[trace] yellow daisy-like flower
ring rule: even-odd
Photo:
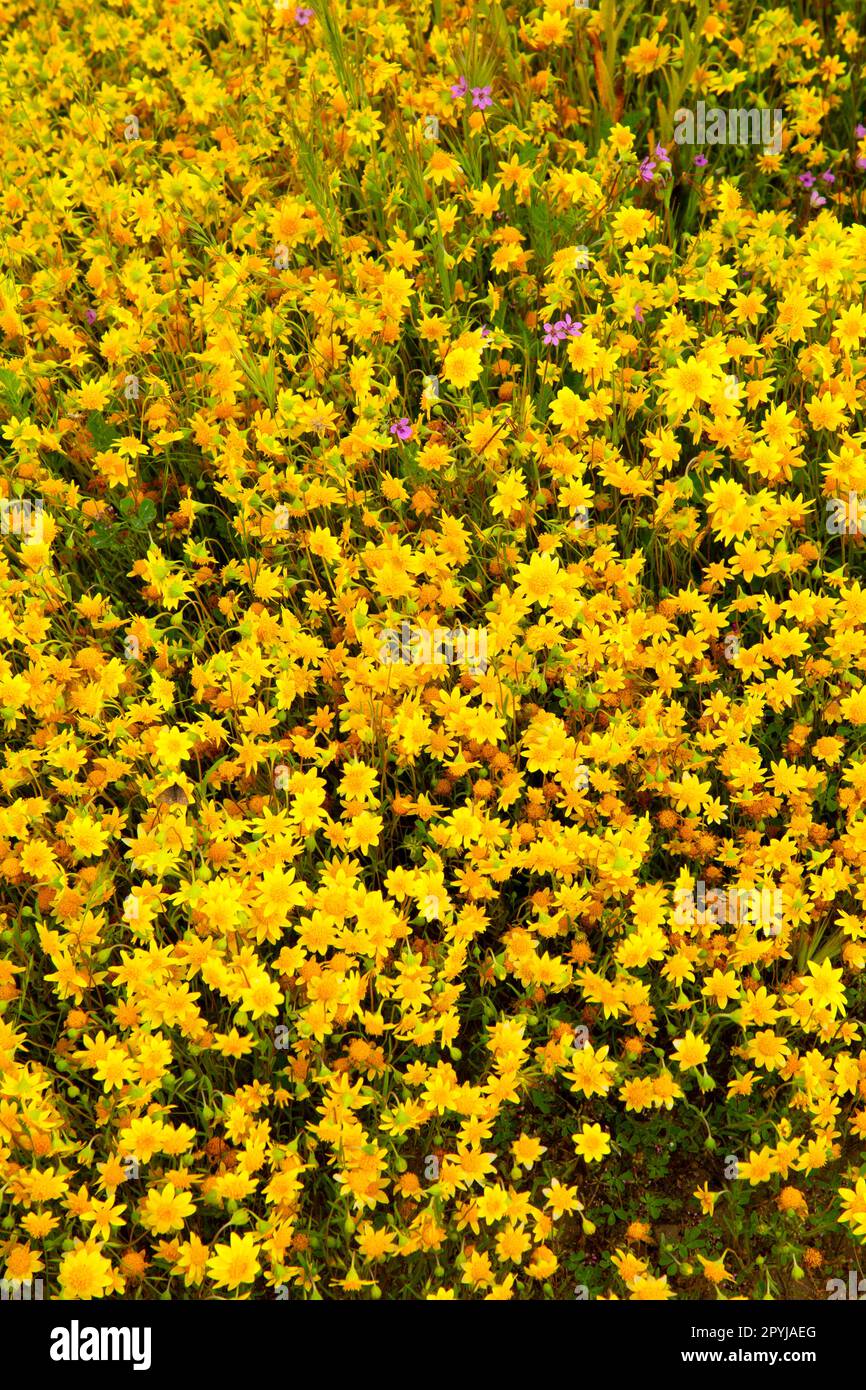
[[[64,1255],[58,1273],[61,1296],[68,1299],[85,1300],[102,1297],[113,1287],[114,1281],[111,1264],[98,1248],[84,1245]]]
[[[692,1030],[688,1030],[683,1037],[676,1039],[673,1046],[674,1056],[681,1070],[685,1071],[702,1065],[706,1060],[709,1054],[709,1046],[702,1037],[695,1034]]]
[[[611,1142],[609,1134],[601,1128],[599,1124],[583,1124],[579,1133],[571,1135],[577,1154],[588,1162],[598,1161],[609,1153],[611,1149]]]
[[[260,1271],[260,1265],[257,1257],[258,1247],[254,1237],[248,1233],[241,1235],[232,1231],[228,1242],[216,1245],[207,1263],[207,1270],[217,1288],[227,1288],[231,1292],[246,1284],[252,1284]]]
[[[467,347],[455,347],[448,354],[442,369],[442,378],[454,386],[456,390],[461,391],[472,385],[480,377],[482,370],[482,358],[480,350]]]
[[[182,1228],[185,1221],[195,1210],[195,1206],[189,1194],[184,1191],[176,1191],[172,1183],[167,1183],[162,1189],[150,1189],[141,1208],[141,1218],[144,1225],[155,1234],[165,1234]]]

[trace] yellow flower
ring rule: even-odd
[[[698,1253],[698,1258],[702,1264],[705,1276],[709,1281],[716,1285],[726,1281],[731,1281],[734,1277],[724,1268],[724,1256],[716,1260],[711,1260]]]
[[[747,1161],[738,1164],[738,1176],[748,1178],[750,1185],[756,1185],[769,1179],[778,1168],[773,1152],[765,1144],[759,1152],[751,1150]]]
[[[581,1131],[571,1136],[578,1155],[588,1162],[598,1161],[611,1151],[610,1135],[597,1124],[583,1124]]]
[[[832,1016],[845,1011],[846,993],[842,983],[843,975],[842,969],[833,967],[828,956],[819,965],[812,961],[808,961],[808,969],[812,978],[806,981],[803,987],[803,993],[813,1007],[828,1010]]]
[[[635,244],[646,236],[652,224],[653,216],[648,210],[627,206],[620,209],[614,216],[612,221],[614,240],[618,246]]]
[[[110,1263],[97,1247],[83,1245],[64,1255],[61,1261],[58,1273],[61,1297],[74,1300],[86,1300],[101,1297],[113,1287],[114,1280]]]
[[[792,1211],[804,1216],[809,1213],[805,1197],[801,1191],[791,1186],[787,1186],[782,1189],[777,1199],[777,1204],[780,1211]]]
[[[671,52],[670,45],[666,44],[659,44],[653,36],[644,36],[639,41],[628,53],[625,60],[627,67],[632,71],[644,77],[662,66],[667,62]]]
[[[241,1235],[232,1231],[228,1243],[217,1244],[207,1262],[207,1269],[217,1287],[234,1291],[243,1285],[252,1283],[260,1271],[260,1267],[257,1257],[258,1248],[253,1236],[248,1233]]]
[[[464,390],[480,377],[482,369],[482,359],[480,349],[466,347],[455,347],[448,353],[442,371],[442,377],[460,391]]]
[[[580,1204],[577,1200],[575,1187],[562,1184],[559,1179],[554,1179],[549,1186],[543,1189],[544,1195],[547,1199],[547,1203],[553,1211],[553,1219],[557,1220],[564,1214],[580,1208]]]
[[[88,815],[81,815],[73,818],[66,831],[65,837],[72,849],[76,859],[97,857],[102,854],[110,839],[109,832]]]
[[[648,1223],[640,1221],[633,1221],[629,1225],[626,1231],[627,1238],[634,1241],[644,1243],[650,1239],[651,1233],[651,1228]]]
[[[173,769],[178,768],[182,762],[189,759],[193,740],[186,734],[174,727],[161,727],[156,735],[154,752],[155,760],[160,764]]]
[[[527,1169],[532,1167],[546,1150],[538,1139],[521,1133],[519,1137],[512,1142],[511,1150],[517,1164]]]
[[[692,1030],[688,1030],[683,1037],[676,1039],[673,1048],[677,1063],[683,1071],[691,1069],[701,1065],[705,1062],[709,1054],[709,1047],[702,1037],[695,1034]]]
[[[629,1282],[630,1296],[631,1301],[666,1301],[674,1296],[674,1292],[670,1287],[666,1276],[653,1276],[646,1274],[637,1276]]]
[[[195,1206],[189,1194],[183,1191],[177,1192],[172,1183],[167,1183],[162,1189],[150,1189],[141,1208],[142,1223],[155,1234],[163,1234],[181,1229],[187,1217],[194,1213]]]
[[[692,1195],[700,1204],[703,1211],[706,1215],[713,1216],[715,1205],[721,1193],[711,1192],[706,1182],[704,1185],[696,1190]]]
[[[563,433],[576,441],[584,435],[593,411],[589,402],[580,398],[571,388],[564,387],[557,394],[550,408],[550,418],[553,423],[559,426]]]
[[[547,1279],[558,1268],[558,1261],[556,1256],[548,1246],[541,1244],[534,1249],[530,1260],[526,1268],[530,1276],[539,1280]]]
[[[29,1280],[45,1268],[44,1262],[39,1254],[31,1250],[29,1242],[25,1244],[16,1243],[6,1252],[5,1278],[9,1280]]]

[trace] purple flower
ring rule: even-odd
[[[661,146],[657,146],[655,152],[655,157],[660,160],[667,161],[669,158],[666,148]]]
[[[468,86],[466,76],[461,76],[456,84],[450,88],[451,96],[456,99],[460,98],[466,95]]]
[[[583,327],[582,323],[573,321],[570,314],[566,314],[564,319],[558,321],[554,324],[554,328],[564,336],[570,336],[574,337],[580,335]]]
[[[819,193],[813,191],[810,198],[810,202],[812,206],[819,207],[826,204],[826,199],[818,194]]]
[[[648,158],[645,158],[639,167],[639,174],[642,181],[648,183],[652,181],[655,168],[655,163]]]
[[[855,135],[858,140],[866,137],[866,125],[858,124],[855,128]]]
[[[543,325],[545,332],[543,343],[549,346],[557,346],[568,337],[575,337],[580,335],[583,327],[582,323],[573,321],[570,314],[566,314],[564,318],[551,323],[547,323]]]
[[[701,167],[708,165],[708,160],[707,156],[703,154],[700,154],[694,157],[694,165]]]
[[[827,183],[831,183],[835,182],[835,175],[829,170],[825,170],[821,175],[821,180]]]
[[[485,324],[483,324],[480,331],[483,339],[490,335],[490,328]]]
[[[391,424],[389,428],[390,433],[402,442],[406,442],[412,438],[413,431],[411,426],[407,417],[401,417],[399,420]]]
[[[634,317],[638,323],[644,323],[644,316],[642,308],[640,304],[636,304],[634,311]]]
[[[474,109],[483,110],[492,105],[491,86],[474,87],[471,89],[472,93],[472,104]]]
[[[858,156],[855,162],[858,169],[866,169],[866,156]]]
[[[800,181],[804,188],[808,189],[812,188],[815,182],[815,177],[812,173],[809,172],[798,175],[798,181]]]
[[[92,325],[96,320],[97,316],[96,311],[92,309],[88,309],[85,316],[88,324]]]
[[[296,9],[294,18],[296,23],[301,26],[306,26],[314,16],[314,11],[308,7],[300,7]]]

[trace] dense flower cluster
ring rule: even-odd
[[[827,529],[828,504],[866,491],[866,128],[856,98],[866,39],[851,10],[791,5],[461,3],[59,0],[51,10],[11,0],[1,10],[0,550],[0,1277],[45,1280],[52,1296],[558,1298],[822,1297],[866,1241],[866,584],[861,527]],[[675,143],[675,113],[698,102],[783,113],[780,146]],[[382,632],[484,630],[485,662],[381,658]]]

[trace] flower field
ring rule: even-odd
[[[0,18],[0,1276],[66,1299],[828,1300],[866,1271],[866,89],[866,6],[793,3],[528,0],[267,0],[4,0]]]

